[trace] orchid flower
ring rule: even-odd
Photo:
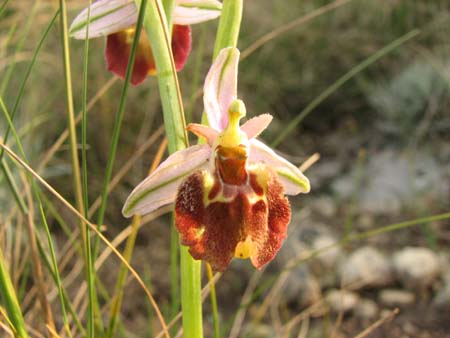
[[[85,39],[88,26],[88,38],[94,38],[103,36],[107,37],[105,53],[108,70],[119,76],[124,78],[135,32],[135,26],[138,14],[138,10],[134,0],[98,0],[90,6],[90,15],[88,19],[89,8],[84,9],[73,21],[69,30],[72,37],[79,39]],[[191,29],[189,25],[210,20],[218,17],[221,12],[222,4],[216,0],[176,0],[176,5],[173,12],[172,49],[177,72],[183,68],[191,49]],[[140,37],[131,79],[131,83],[136,85],[144,81],[147,75],[156,75],[156,69],[149,40],[144,30],[142,31]]]
[[[265,129],[272,120],[272,116],[268,114],[260,115],[249,120],[240,127],[238,122],[246,115],[245,104],[237,98],[237,68],[239,60],[239,51],[232,47],[221,50],[207,76],[204,87],[204,107],[210,125],[191,124],[186,129],[207,140],[205,144],[197,145],[176,152],[170,156],[148,177],[135,188],[126,201],[122,211],[126,217],[136,214],[146,214],[171,203],[175,203],[175,222],[183,245],[189,246],[189,252],[194,258],[208,261],[214,270],[219,271],[225,270],[233,257],[250,259],[253,265],[258,269],[273,259],[286,235],[291,213],[289,200],[284,196],[310,192],[309,181],[297,167],[278,155],[269,147],[255,138]]]

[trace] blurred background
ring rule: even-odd
[[[438,221],[427,217],[450,212],[450,37],[450,3],[446,0],[326,0],[280,1],[245,1],[239,47],[243,55],[239,71],[239,94],[246,104],[248,117],[268,112],[274,116],[274,121],[261,137],[294,163],[305,166],[312,188],[311,193],[290,198],[294,213],[288,238],[276,259],[262,272],[255,271],[248,261],[235,260],[217,283],[218,300],[223,336],[252,337],[355,337],[380,319],[380,325],[371,329],[366,337],[450,337],[450,220]],[[15,118],[30,164],[66,198],[73,203],[69,146],[65,139],[54,152],[49,152],[67,128],[60,30],[58,21],[50,32],[32,70]],[[105,235],[112,240],[130,223],[121,214],[122,205],[132,188],[145,177],[161,141],[162,116],[156,79],[150,76],[143,85],[130,88],[114,172],[119,177],[108,199]],[[57,1],[26,1],[8,1],[0,21],[0,93],[7,107],[12,107],[37,43],[58,7]],[[105,41],[101,38],[90,41],[88,99],[93,101],[88,120],[88,146],[89,200],[93,203],[100,195],[114,120],[123,83],[106,71],[103,53]],[[169,260],[170,214],[144,222],[139,234],[132,262],[148,284],[166,314],[170,304]],[[202,84],[211,62],[217,20],[193,27],[193,50],[179,78],[188,121],[200,122],[202,110]],[[150,308],[136,282],[130,278],[122,311],[120,337],[153,337],[156,333]],[[15,267],[27,261],[26,241],[13,241],[19,220],[11,213],[17,206],[3,180],[0,186],[0,245]],[[62,204],[48,194],[47,212],[58,252],[63,251],[77,222]],[[81,109],[82,77],[84,41],[70,40],[75,112]],[[11,273],[23,297],[22,302],[26,316],[31,322],[38,320],[32,298],[27,296],[28,277],[18,270]],[[108,291],[114,286],[119,261],[110,256],[98,270],[106,304]],[[75,257],[66,263],[62,275],[78,270],[77,276],[67,282],[67,289],[75,296],[82,277]],[[87,1],[68,1],[69,21],[86,5]],[[208,299],[205,303],[205,336],[212,337],[211,313]],[[393,224],[424,218],[397,231],[384,227]],[[3,136],[7,125],[3,116],[0,120],[0,131]],[[20,170],[11,162],[15,176],[20,177]]]

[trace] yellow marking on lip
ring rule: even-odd
[[[250,236],[247,236],[245,240],[246,241],[241,241],[237,243],[235,250],[234,256],[240,259],[244,259],[248,258],[252,256],[256,249],[256,247],[255,243],[251,240]]]
[[[205,230],[205,226],[203,226],[199,228],[196,231],[196,237],[199,238],[204,234]]]

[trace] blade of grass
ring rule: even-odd
[[[212,312],[213,316],[214,336],[216,338],[220,338],[220,330],[219,317],[218,310],[216,293],[215,289],[215,285],[213,279],[213,272],[211,267],[209,263],[206,263],[207,275],[210,282],[210,295]]]
[[[84,216],[89,219],[88,212],[89,214],[88,185],[87,162],[87,97],[88,75],[89,43],[89,28],[91,9],[91,0],[88,0],[88,6],[87,27],[86,32],[84,50],[83,75],[82,94],[82,169],[82,194],[84,210]],[[95,287],[95,273],[93,269],[90,234],[88,225],[86,224],[82,226],[82,234],[84,245],[86,268],[86,275],[88,287],[87,335],[88,338],[93,338],[95,335],[95,320],[94,316],[97,303],[98,305]]]
[[[419,35],[421,30],[415,29],[388,44],[375,53],[371,55],[363,61],[354,67],[327,88],[317,97],[301,111],[299,115],[292,120],[287,124],[285,126],[278,136],[271,144],[272,147],[275,147],[281,143],[297,126],[303,119],[332,94],[347,82],[371,65],[403,44]]]
[[[60,16],[62,53],[65,79],[65,93],[67,109],[69,137],[73,177],[73,183],[75,198],[75,202],[79,211],[83,213],[84,209],[81,175],[78,155],[77,138],[76,134],[74,110],[72,84],[70,64],[70,55],[68,31],[66,0],[59,0]],[[100,314],[94,314],[96,327],[100,333],[103,329],[102,319]],[[88,270],[89,264],[88,257],[84,254],[85,263]],[[81,233],[85,232],[83,222],[80,222]],[[92,296],[93,289],[91,287],[90,300],[98,300]],[[82,237],[83,246],[86,247],[86,241]],[[88,326],[92,326],[90,320]],[[97,303],[95,309],[99,307]],[[69,330],[70,335],[70,330],[68,327],[65,329]],[[87,239],[87,235],[83,237]],[[57,263],[55,259],[53,263]],[[92,286],[92,280],[90,284]]]
[[[79,211],[81,212],[84,210],[82,192],[82,187],[80,171],[80,166],[78,156],[77,136],[75,126],[73,97],[71,71],[70,65],[71,65],[68,32],[66,0],[59,0],[60,16],[60,21],[62,52],[65,82],[65,93],[68,122],[71,157],[73,174],[73,184],[76,204]]]
[[[3,255],[2,250],[0,250],[0,285],[1,295],[3,299],[5,305],[5,309],[8,315],[12,328],[16,335],[20,338],[27,338],[28,336],[25,326],[25,322],[20,307],[11,279],[6,266]]]

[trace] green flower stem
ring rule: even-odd
[[[15,332],[15,337],[22,338],[27,338],[28,336],[25,326],[25,322],[22,313],[8,270],[5,263],[2,251],[0,249],[0,289],[2,298],[4,302],[6,311],[13,326],[12,328]]]
[[[164,10],[166,17],[167,26],[170,33],[172,30],[172,14],[174,10],[176,4],[174,0],[162,0],[162,2]]]
[[[164,121],[168,143],[169,153],[186,148],[188,144],[185,126],[185,122],[183,108],[174,61],[171,49],[170,37],[165,16],[163,13],[162,6],[159,0],[148,2],[147,11],[144,22],[144,26],[150,41],[157,69],[160,94],[163,109]],[[181,301],[183,312],[183,336],[186,338],[203,338],[201,290],[201,262],[193,259],[188,252],[188,248],[181,246]],[[137,4],[141,4],[141,0],[135,0]]]
[[[160,95],[163,109],[165,128],[168,140],[168,145],[169,153],[173,153],[178,150],[188,147],[188,141],[185,126],[185,122],[181,94],[179,88],[177,75],[171,49],[170,35],[167,28],[167,24],[162,6],[159,0],[154,1],[149,1],[147,7],[144,20],[144,27],[149,38],[157,70]],[[138,5],[145,0],[135,0]]]
[[[181,246],[180,250],[181,254],[180,264],[181,268],[181,299],[183,318],[183,337],[188,338],[203,338],[202,313],[201,284],[201,261],[194,260],[189,253],[187,247]]]
[[[239,34],[242,17],[243,5],[243,0],[224,0],[217,34],[213,57],[215,58],[217,56],[221,49],[228,47],[237,47],[238,38]]]

